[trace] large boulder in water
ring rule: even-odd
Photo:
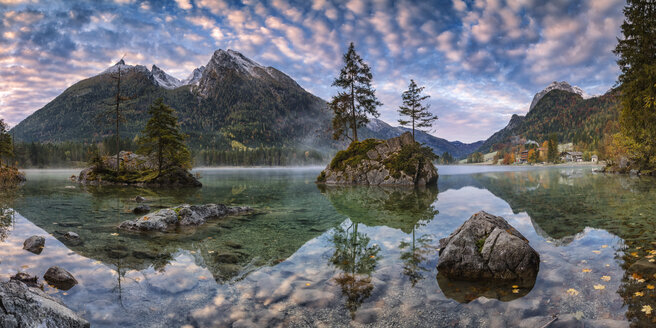
[[[67,271],[57,266],[50,267],[43,276],[47,283],[59,289],[64,290],[69,290],[79,282]]]
[[[11,280],[8,282],[0,282],[0,304],[3,306],[0,309],[0,327],[12,328],[27,327],[62,328],[67,328],[90,327],[89,323],[67,307],[60,301],[38,289],[29,287],[20,281]]]
[[[28,238],[24,241],[23,249],[24,249],[32,253],[37,254],[37,255],[41,253],[44,247],[45,243],[45,238],[41,236],[37,236],[35,235]]]
[[[482,211],[475,214],[449,236],[440,240],[440,257],[437,265],[438,273],[451,279],[466,280],[496,279],[500,280],[523,281],[535,281],[539,268],[540,258],[538,253],[530,246],[526,238],[501,217],[495,216]]]
[[[410,133],[406,132],[400,136],[386,140],[368,139],[361,142],[352,142],[348,149],[337,153],[329,165],[321,172],[316,182],[330,185],[347,184],[376,185],[424,185],[437,183],[438,174],[432,162],[436,157],[430,148],[424,147],[414,141]]]
[[[198,226],[210,219],[220,218],[231,215],[235,215],[249,212],[253,210],[248,207],[231,207],[221,204],[210,204],[198,206],[185,204],[177,207],[160,210],[141,217],[135,220],[130,220],[122,222],[118,227],[121,229],[139,231],[166,231],[174,229],[181,226]]]

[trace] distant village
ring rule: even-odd
[[[539,164],[580,163],[599,164],[599,159],[598,155],[588,151],[584,152],[574,150],[573,143],[559,144],[554,140],[549,140],[545,141],[541,144],[537,141],[514,137],[509,145],[502,149],[485,154],[478,152],[470,155],[465,159],[458,162],[461,164],[471,164],[506,165],[533,164]],[[552,152],[550,155],[550,141],[551,143]]]

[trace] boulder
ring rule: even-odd
[[[35,254],[40,254],[42,251],[44,247],[45,243],[45,238],[41,236],[37,236],[35,235],[30,237],[24,241],[23,249]]]
[[[27,327],[60,328],[67,328],[90,327],[89,322],[79,316],[74,312],[66,307],[61,301],[46,294],[42,291],[36,288],[32,288],[21,282],[13,279],[8,282],[0,282],[0,303],[2,306],[0,309],[0,327],[12,328]]]
[[[198,206],[185,204],[177,207],[160,210],[141,217],[135,220],[130,220],[122,222],[118,227],[121,229],[137,231],[168,231],[183,226],[197,226],[205,223],[207,220],[221,218],[226,216],[247,213],[253,210],[248,207],[231,207],[221,204],[210,204]]]
[[[142,203],[146,201],[146,198],[145,198],[141,196],[136,196],[135,201],[138,203]]]
[[[525,281],[534,281],[538,273],[540,260],[539,254],[530,246],[527,239],[501,217],[495,216],[482,211],[475,214],[446,238],[440,240],[440,249],[437,267],[439,274],[452,279],[463,280],[477,280],[486,279],[509,280],[518,282]]]
[[[150,206],[143,204],[145,205],[140,205],[133,209],[133,213],[136,214],[144,214],[149,213],[151,209]]]
[[[414,141],[410,132],[405,132],[401,136],[385,140],[368,139],[361,142],[353,142],[347,150],[338,152],[329,165],[322,171],[317,180],[318,183],[330,185],[358,184],[367,185],[409,185],[407,186],[433,184],[437,182],[438,175],[437,170],[432,162],[436,157],[428,147],[423,147]]]
[[[10,280],[14,280],[22,282],[28,286],[29,287],[31,287],[42,288],[42,284],[38,284],[38,278],[27,273],[21,272],[19,272],[15,274],[16,275],[10,277]]]
[[[68,290],[75,286],[78,282],[69,272],[57,266],[53,266],[46,271],[44,278],[48,284],[62,290]]]

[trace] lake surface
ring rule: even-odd
[[[67,180],[75,171],[28,171],[25,186],[2,193],[0,203],[16,211],[0,220],[0,281],[21,270],[42,277],[49,266],[57,265],[71,272],[80,284],[65,292],[46,285],[46,292],[55,295],[97,327],[332,327],[336,326],[435,327],[541,327],[557,315],[556,324],[578,322],[582,325],[600,327],[651,326],[656,314],[656,263],[656,184],[654,179],[597,174],[589,167],[500,168],[477,166],[442,166],[437,188],[319,187],[313,183],[321,168],[271,169],[199,169],[204,188],[171,190],[119,187],[81,187]],[[540,270],[534,285],[515,289],[509,286],[484,286],[437,280],[438,242],[480,209],[505,218],[525,236],[541,256]],[[221,203],[254,207],[253,214],[211,221],[200,227],[168,233],[131,233],[115,229],[120,222],[137,217],[131,213],[137,195],[145,196],[153,209],[183,204]],[[24,240],[34,234],[46,236],[46,247],[39,256],[21,249]],[[80,234],[82,244],[71,244],[62,237],[68,230]]]

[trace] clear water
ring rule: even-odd
[[[81,187],[68,180],[73,171],[27,171],[28,182],[19,189],[2,192],[0,205],[13,208],[16,214],[0,221],[0,281],[21,270],[42,277],[49,266],[58,265],[71,272],[81,283],[67,291],[44,287],[97,327],[221,327],[276,326],[505,327],[512,326],[541,327],[556,314],[561,322],[579,322],[587,326],[650,326],[656,314],[656,266],[650,252],[656,248],[656,179],[596,174],[588,167],[509,170],[450,166],[440,168],[438,187],[421,189],[362,187],[320,188],[313,182],[320,169],[199,169],[204,188],[171,190],[118,187]],[[437,279],[438,241],[448,235],[474,213],[482,210],[504,217],[526,237],[541,256],[540,272],[533,286],[467,284]],[[119,222],[132,218],[137,194],[146,197],[153,208],[190,204],[218,203],[252,206],[254,214],[209,222],[204,226],[167,233],[129,233],[115,229]],[[44,252],[37,256],[22,249],[23,240],[34,234],[47,236]],[[74,246],[61,237],[67,230],[78,233],[84,243]],[[642,310],[646,305],[655,309],[651,315]]]

